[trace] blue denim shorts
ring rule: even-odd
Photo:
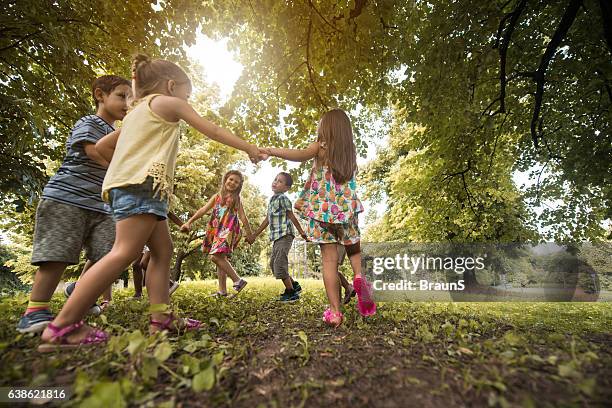
[[[154,197],[153,186],[153,180],[149,176],[144,183],[122,187],[114,188],[109,191],[110,204],[114,220],[119,221],[134,215],[145,214],[153,214],[157,216],[160,221],[167,219],[168,207],[168,202],[157,197]]]

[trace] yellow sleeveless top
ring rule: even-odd
[[[150,105],[151,100],[161,94],[153,94],[147,96],[131,111],[125,116],[115,150],[104,180],[102,188],[102,197],[104,201],[109,202],[109,190],[115,188],[144,183],[147,177],[153,177],[154,195],[167,200],[171,197],[173,189],[173,181],[179,142],[179,122],[170,122],[165,120],[151,110]]]

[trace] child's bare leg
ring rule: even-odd
[[[134,261],[132,265],[133,275],[134,286],[135,292],[134,297],[138,297],[142,296],[142,291],[144,279],[143,276],[143,270],[141,265],[141,261],[143,256],[141,252],[139,257]]]
[[[45,262],[40,265],[38,271],[36,272],[33,287],[30,296],[30,301],[45,302],[50,300],[61,279],[63,273],[68,264],[61,262]]]
[[[143,273],[147,271],[146,270],[148,266],[150,258],[150,251],[147,250],[142,256],[141,263],[141,267],[143,271]]]
[[[109,302],[112,300],[112,282],[111,285],[107,287],[104,291],[102,295],[104,301]]]
[[[222,269],[217,266],[218,284],[218,292],[221,293],[226,294],[227,292],[226,279],[227,281],[227,275]]]
[[[158,221],[151,235],[147,244],[150,249],[150,259],[147,268],[147,272],[146,285],[149,297],[150,304],[169,304],[169,285],[168,287],[170,265],[172,253],[172,242],[167,222],[166,220]],[[164,313],[154,312],[152,315],[152,319],[160,322],[167,318]]]
[[[213,254],[211,258],[218,268],[224,272],[226,276],[230,277],[234,283],[239,282],[240,278],[232,266],[227,259],[226,254]]]
[[[330,305],[331,312],[340,312],[340,306],[339,285],[337,265],[338,257],[336,246],[336,244],[320,244],[323,270],[323,278],[326,291]]]
[[[96,262],[90,261],[92,260],[87,259],[82,271],[80,275],[80,277],[84,276],[86,273],[91,267]]]
[[[282,280],[286,288],[286,289],[293,290],[293,282],[291,277],[289,275],[288,277]]]
[[[353,272],[354,272],[354,278],[361,277],[362,273],[361,264],[361,252],[359,252],[349,256],[349,258]]]
[[[118,221],[116,225],[116,238],[112,250],[104,257],[100,261],[96,262],[82,279],[56,318],[53,322],[54,326],[64,327],[79,321],[84,317],[88,309],[100,294],[115,281],[124,269],[136,258],[158,222],[156,216],[147,214],[140,214]],[[77,341],[87,335],[89,328],[83,328],[76,331],[73,336],[68,336],[69,341]],[[42,335],[43,340],[49,340],[51,334],[48,329]]]
[[[108,302],[112,301],[112,283],[103,293],[102,295],[104,300]],[[96,263],[88,259],[86,262],[79,278],[80,281],[82,278],[86,273],[86,272]]]

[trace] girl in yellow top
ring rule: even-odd
[[[161,60],[152,60],[143,55],[138,55],[132,64],[134,93],[138,102],[125,118],[121,129],[106,136],[97,143],[96,149],[110,164],[102,188],[102,198],[110,204],[116,223],[116,234],[113,249],[92,267],[82,279],[56,318],[43,332],[40,352],[104,342],[109,338],[105,332],[84,325],[82,319],[95,300],[139,254],[146,243],[151,253],[146,284],[151,305],[150,331],[188,329],[200,328],[200,321],[189,319],[177,319],[169,310],[169,271],[172,252],[172,244],[167,222],[168,200],[172,193],[174,170],[178,146],[180,119],[184,121],[213,140],[247,152],[254,163],[262,157],[257,148],[200,116],[188,103],[192,88],[190,80],[184,71],[172,62]]]

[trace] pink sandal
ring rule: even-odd
[[[323,320],[327,325],[332,326],[336,328],[340,326],[342,323],[344,319],[342,312],[332,312],[330,308],[329,308],[324,311],[323,316]]]
[[[357,308],[360,314],[364,317],[374,315],[376,312],[376,305],[372,297],[372,288],[370,283],[363,277],[358,277],[353,280],[353,285],[358,297]]]
[[[38,350],[40,352],[50,352],[58,350],[66,350],[75,349],[84,346],[89,346],[104,343],[109,340],[109,335],[105,332],[101,330],[92,328],[92,329],[85,338],[76,343],[69,343],[66,336],[84,326],[84,323],[81,319],[81,321],[62,328],[56,326],[51,323],[46,326],[52,333],[51,338],[49,341],[39,345]]]
[[[162,331],[166,330],[170,332],[176,333],[180,331],[185,331],[198,330],[202,327],[202,322],[194,319],[186,318],[178,318],[171,312],[167,319],[163,322],[150,319],[150,325],[157,328],[157,331]],[[177,325],[172,323],[176,321],[180,324]]]

